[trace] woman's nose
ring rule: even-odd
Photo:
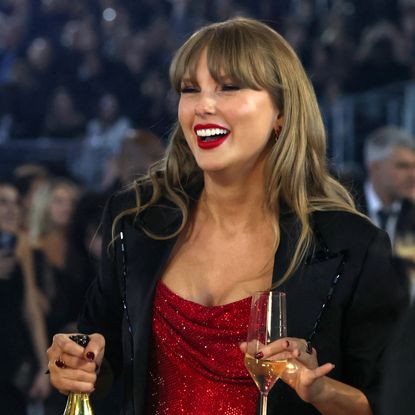
[[[201,116],[215,114],[216,110],[216,100],[213,93],[205,91],[206,92],[200,92],[199,95],[197,102],[195,106],[195,114]]]

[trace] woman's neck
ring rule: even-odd
[[[246,180],[246,178],[226,182],[217,180],[207,175],[205,177],[205,186],[200,199],[199,208],[200,214],[204,216],[204,219],[212,222],[225,230],[231,231],[235,231],[252,227],[259,221],[262,223],[272,216],[266,209],[264,187],[262,180]]]

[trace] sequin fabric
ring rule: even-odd
[[[175,294],[164,283],[158,282],[153,309],[153,343],[149,375],[149,396],[148,415],[176,415],[180,414],[193,415],[255,415],[259,393],[243,362],[244,357],[239,348],[239,343],[246,340],[251,299],[247,298],[227,305],[207,307],[184,299]]]

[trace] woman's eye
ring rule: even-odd
[[[235,84],[225,84],[223,85],[222,86],[222,90],[225,91],[236,91],[241,89],[240,86],[239,86]]]
[[[182,86],[180,91],[182,94],[191,93],[197,92],[197,88],[193,86]]]

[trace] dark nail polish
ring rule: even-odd
[[[256,358],[254,359],[262,359],[264,356],[263,352],[257,352],[254,357]]]
[[[90,351],[90,352],[87,353],[86,356],[88,360],[93,361],[95,357],[95,354],[94,353]]]
[[[65,363],[61,360],[56,360],[55,363],[56,366],[60,368],[64,368],[65,367]]]

